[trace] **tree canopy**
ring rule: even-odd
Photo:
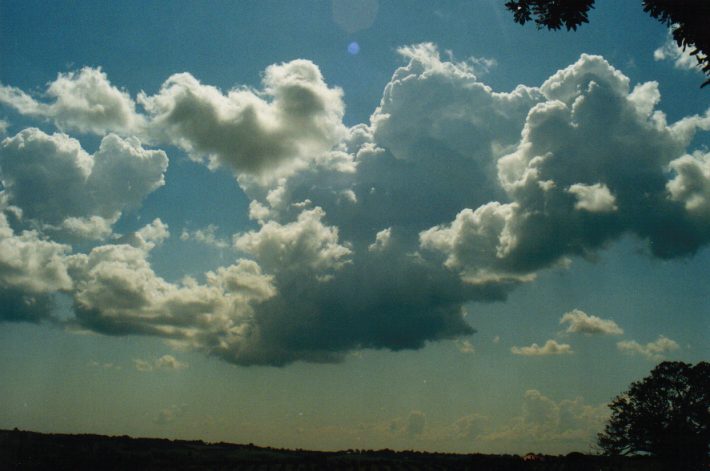
[[[678,46],[684,50],[690,48],[690,54],[695,56],[703,72],[709,77],[701,86],[710,85],[710,0],[642,0],[642,5],[645,12],[672,29],[673,37]],[[563,26],[568,30],[575,30],[583,23],[588,23],[588,13],[594,6],[595,0],[510,0],[504,5],[513,13],[515,22],[523,24],[534,19],[535,24],[540,28],[545,27],[552,30],[560,30]]]
[[[675,469],[696,469],[707,463],[710,444],[710,363],[700,362],[694,366],[681,362],[663,362],[653,369],[649,376],[640,381],[632,383],[628,391],[616,397],[609,405],[612,413],[603,433],[598,435],[598,443],[606,453],[616,455],[650,454],[658,457],[665,463],[673,465]]]

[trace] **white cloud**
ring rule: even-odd
[[[74,326],[110,335],[151,334],[237,364],[283,365],[293,361],[336,362],[354,350],[420,348],[428,342],[473,334],[461,308],[469,302],[501,300],[518,284],[533,281],[540,270],[565,264],[577,256],[591,256],[627,233],[647,241],[652,255],[667,258],[692,254],[710,240],[707,154],[688,149],[696,132],[710,129],[710,114],[688,117],[669,125],[661,109],[658,84],[651,82],[631,87],[629,79],[600,57],[585,55],[537,87],[519,86],[509,93],[496,92],[476,77],[474,63],[443,57],[432,43],[400,48],[404,64],[394,72],[369,123],[344,128],[342,91],[327,85],[316,65],[301,59],[267,67],[261,89],[237,88],[223,92],[185,73],[171,76],[156,95],[140,94],[147,114],[135,118],[131,98],[94,69],[61,76],[49,105],[9,87],[2,88],[4,102],[27,114],[54,120],[58,126],[96,132],[108,128],[124,136],[137,133],[145,142],[175,144],[209,165],[231,168],[250,202],[249,215],[259,228],[233,235],[232,244],[244,258],[206,273],[203,283],[189,277],[174,283],[159,277],[149,262],[150,252],[170,235],[160,218],[132,234],[110,238],[111,229],[128,208],[138,208],[147,195],[162,185],[168,159],[162,151],[146,149],[136,138],[108,134],[92,156],[69,136],[27,129],[2,141],[0,152],[6,234],[0,243],[0,258],[3,300],[18,313],[13,320],[44,320],[56,293],[66,293],[74,302]],[[224,248],[215,225],[182,231],[181,238]],[[574,331],[615,330],[605,319],[578,316],[567,320]],[[542,346],[514,347],[520,354],[571,353],[571,346],[550,341]],[[76,238],[113,242],[75,244],[83,251],[69,255]],[[103,102],[105,115],[91,115]]]
[[[227,166],[238,174],[247,173],[263,176],[268,173],[287,174],[332,148],[344,136],[342,91],[337,88],[329,88],[325,83],[318,67],[308,60],[295,60],[287,63],[269,66],[263,74],[263,91],[255,91],[245,88],[234,89],[224,94],[215,87],[204,85],[188,73],[172,75],[163,85],[157,95],[140,94],[138,100],[150,114],[149,131],[157,140],[177,144],[197,158],[208,158],[212,167]]]
[[[669,30],[666,40],[663,45],[654,50],[653,58],[657,61],[664,61],[662,60],[672,61],[675,68],[683,70],[693,70],[700,71],[701,68],[696,57],[690,54],[693,48],[688,47],[684,49],[678,46],[672,35],[672,30]],[[702,57],[702,52],[699,56]]]
[[[112,227],[118,217],[114,216],[113,218],[107,219],[100,216],[92,216],[88,217],[68,217],[62,221],[61,225],[57,227],[46,224],[45,229],[57,229],[77,238],[91,240],[103,240],[112,234]]]
[[[10,106],[25,115],[51,119],[61,129],[75,130],[100,134],[112,131],[126,133],[138,131],[142,124],[142,117],[136,113],[134,102],[127,93],[111,85],[105,73],[99,68],[84,67],[79,72],[60,73],[55,81],[48,85],[45,95],[54,100],[50,103],[41,102],[15,87],[0,85],[0,103]]]
[[[149,361],[141,359],[135,359],[133,360],[135,368],[139,371],[144,372],[150,372],[156,370],[180,370],[185,369],[189,366],[186,362],[181,362],[171,355],[166,354],[152,361]]]
[[[479,207],[475,210],[465,209],[461,211],[450,225],[440,225],[421,232],[419,236],[421,247],[428,250],[439,251],[447,255],[444,265],[449,268],[460,272],[465,280],[472,283],[496,283],[508,280],[525,281],[525,276],[518,277],[513,273],[506,273],[498,268],[499,260],[503,259],[517,243],[510,227],[518,207],[514,204],[502,204],[494,202]]]
[[[230,245],[228,241],[220,238],[216,235],[219,228],[215,225],[211,224],[203,228],[190,231],[184,228],[179,238],[184,241],[190,240],[219,249],[227,249]]]
[[[568,333],[596,334],[617,335],[623,335],[623,330],[612,319],[603,319],[593,315],[589,315],[583,311],[576,309],[564,314],[560,320],[560,324],[568,324],[566,331]]]
[[[582,397],[571,400],[567,399],[556,401],[546,396],[536,389],[525,391],[521,415],[514,418],[508,423],[482,435],[479,439],[486,442],[507,444],[507,449],[513,447],[524,450],[529,446],[544,452],[557,452],[561,449],[575,450],[594,442],[609,414],[607,406],[603,404],[597,406],[587,405]]]
[[[263,275],[257,265],[249,261],[242,261],[206,274],[207,283],[202,285],[188,278],[177,284],[169,283],[155,274],[147,260],[148,251],[153,248],[155,239],[145,233],[163,237],[165,228],[159,220],[143,229],[133,239],[149,241],[135,245],[119,244],[94,247],[88,255],[78,254],[69,258],[68,262],[75,285],[73,293],[77,322],[80,327],[111,335],[144,334],[164,337],[198,350],[209,351],[216,348],[224,348],[231,341],[242,338],[252,321],[253,305],[274,295],[270,277]]]
[[[67,271],[65,263],[65,256],[72,250],[69,246],[46,240],[37,231],[24,231],[17,235],[10,226],[6,216],[0,212],[0,287],[9,287],[13,289],[17,289],[29,294],[40,294],[63,290],[68,290],[72,288],[72,281]]]
[[[484,280],[507,279],[530,280],[539,269],[561,263],[570,256],[591,254],[628,232],[647,240],[653,255],[666,258],[692,253],[710,239],[710,220],[692,212],[692,206],[704,204],[705,190],[704,158],[678,160],[696,129],[705,127],[704,118],[696,117],[686,123],[668,126],[662,113],[653,111],[660,96],[655,83],[648,83],[629,92],[629,79],[598,56],[583,55],[576,63],[554,74],[540,89],[548,101],[533,106],[526,118],[521,140],[514,151],[497,160],[499,185],[506,191],[507,198],[460,212],[450,224],[442,224],[420,232],[421,247],[443,254],[445,267],[458,271],[468,282],[479,283]],[[668,182],[667,170],[669,166],[678,173],[674,181]],[[682,239],[670,235],[669,224],[677,231],[687,235]]]
[[[387,228],[380,231],[376,234],[375,241],[367,247],[369,251],[374,252],[383,251],[387,249],[390,244],[391,238],[391,228]]]
[[[550,338],[543,346],[539,346],[536,342],[529,346],[519,347],[515,346],[511,347],[511,352],[516,355],[529,356],[540,356],[555,355],[572,354],[573,352],[571,346],[563,343],[561,344]]]
[[[283,225],[273,221],[269,221],[262,226],[259,231],[252,231],[235,237],[235,245],[238,249],[255,256],[260,265],[269,270],[282,272],[303,273],[312,270],[319,274],[326,273],[339,269],[348,262],[347,257],[352,253],[349,248],[338,243],[338,228],[322,224],[325,213],[320,207],[303,211],[295,222]]]
[[[123,139],[113,134],[105,135],[95,155],[88,154],[75,139],[60,133],[49,135],[36,128],[29,128],[0,142],[0,165],[2,169],[3,193],[7,199],[7,203],[21,208],[23,218],[35,221],[51,230],[59,231],[64,230],[73,235],[96,239],[110,234],[110,227],[125,209],[137,207],[148,194],[164,184],[164,176],[168,163],[167,155],[161,150],[145,150],[136,138]]]
[[[616,211],[615,198],[606,186],[602,184],[586,185],[578,183],[570,186],[568,192],[574,195],[577,199],[574,208],[580,210],[585,210],[591,212],[598,212],[600,213]]]
[[[667,354],[680,348],[677,342],[662,335],[654,341],[643,345],[634,340],[628,341],[621,341],[617,343],[618,350],[631,355],[641,355],[652,361],[661,361]]]
[[[65,258],[72,251],[70,246],[47,240],[34,230],[25,230],[18,234],[11,227],[5,214],[0,213],[0,321],[14,321],[37,322],[51,319],[54,305],[52,294],[59,291],[70,291],[73,287],[73,281],[67,270]]]
[[[476,353],[475,352],[475,348],[473,344],[469,341],[467,340],[459,340],[455,342],[458,349],[461,353],[470,354]]]
[[[667,183],[666,187],[670,195],[670,200],[682,202],[688,212],[697,217],[707,219],[710,212],[710,153],[695,152],[691,155],[684,155],[670,162],[669,166],[676,174],[674,178]]]

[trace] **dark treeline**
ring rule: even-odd
[[[0,430],[0,469],[5,470],[225,470],[293,471],[322,470],[404,471],[429,470],[515,471],[520,470],[553,471],[660,471],[660,467],[653,459],[640,457],[632,458],[586,455],[579,453],[571,453],[565,456],[528,455],[524,456],[510,455],[458,454],[383,450],[350,450],[334,452],[277,449],[265,447],[196,441],[101,436],[93,435],[46,434],[19,430]]]

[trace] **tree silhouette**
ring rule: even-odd
[[[701,362],[694,366],[681,362],[663,362],[654,368],[649,376],[640,381],[632,383],[628,391],[618,396],[609,404],[612,414],[604,431],[598,437],[598,444],[606,453],[614,455],[645,454],[656,456],[671,469],[696,470],[707,464],[710,444],[710,363]]]
[[[710,77],[710,0],[643,0],[642,4],[644,11],[665,25],[671,27],[674,40],[683,50],[689,48],[698,61],[700,67],[705,74]],[[510,0],[504,5],[513,13],[515,22],[523,24],[533,19],[538,28],[546,27],[552,30],[559,30],[563,25],[568,30],[575,30],[583,23],[588,23],[588,11],[594,7],[594,0]],[[710,84],[709,77],[700,87]]]

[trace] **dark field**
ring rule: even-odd
[[[324,470],[375,471],[455,470],[492,471],[500,470],[579,471],[653,471],[661,468],[648,458],[615,458],[572,453],[566,456],[534,456],[429,453],[425,452],[380,450],[376,451],[356,450],[329,452],[278,449],[225,443],[205,443],[201,441],[192,441],[87,435],[47,434],[14,430],[0,430],[0,470],[226,470],[291,471]]]

